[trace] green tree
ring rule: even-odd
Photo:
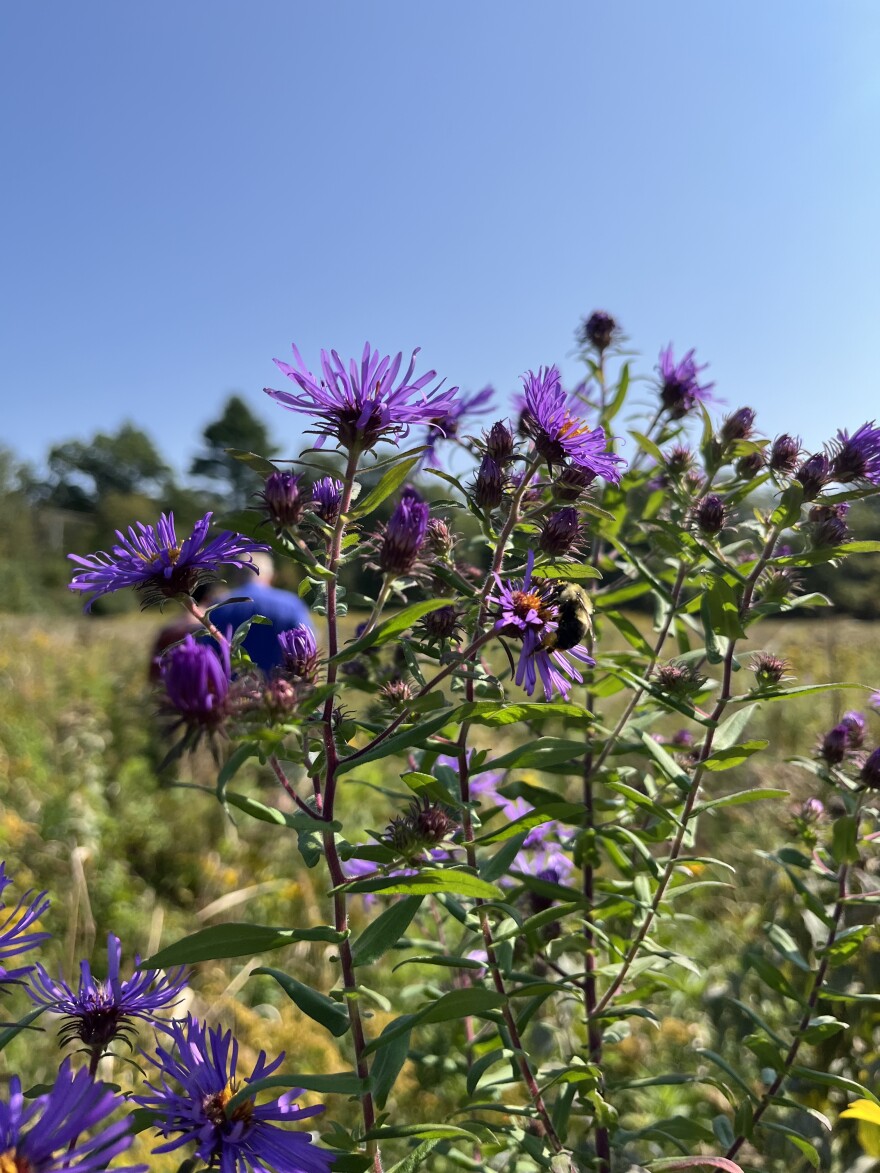
[[[171,481],[171,471],[160,455],[149,435],[131,423],[126,421],[115,434],[97,433],[91,441],[69,441],[51,448],[48,457],[49,480],[45,488],[46,502],[60,508],[94,512],[104,498],[111,494],[127,495],[138,494],[152,498],[163,497]]]
[[[190,475],[204,478],[213,483],[214,491],[224,493],[224,505],[230,509],[244,508],[248,503],[252,495],[262,484],[261,478],[249,467],[228,454],[227,448],[254,452],[271,457],[279,450],[272,442],[266,425],[254,415],[241,396],[233,395],[226,401],[221,417],[207,425],[202,433],[205,447],[203,452],[194,459],[190,468]]]

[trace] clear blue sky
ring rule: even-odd
[[[176,465],[189,463],[201,429],[233,389],[243,392],[294,456],[300,422],[262,396],[263,385],[280,385],[271,358],[286,357],[293,339],[315,364],[320,346],[358,352],[367,337],[385,351],[422,346],[425,364],[468,389],[491,382],[510,393],[526,368],[557,361],[574,377],[573,330],[580,316],[599,306],[617,315],[651,371],[661,345],[695,346],[728,405],[753,404],[766,431],[796,430],[812,445],[879,414],[875,346],[880,307],[880,7],[875,0],[614,0],[443,0],[353,2],[204,0],[153,3],[17,1],[0,15],[3,164],[0,359],[3,442],[37,460],[52,442],[114,428],[128,417],[150,430]]]

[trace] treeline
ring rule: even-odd
[[[87,553],[113,546],[116,529],[125,529],[135,521],[155,522],[159,512],[172,510],[182,533],[210,508],[219,521],[253,505],[263,479],[251,467],[229,455],[229,448],[272,457],[281,451],[266,426],[238,395],[229,396],[218,418],[204,427],[200,448],[183,480],[168,466],[150,435],[132,423],[125,423],[114,433],[99,432],[89,440],[72,440],[52,446],[40,471],[18,461],[12,451],[0,447],[0,563],[3,567],[0,612],[76,613],[81,603],[65,589],[70,575],[69,552]],[[805,591],[817,591],[830,597],[838,611],[862,619],[880,619],[880,555],[865,555],[847,561],[844,567],[825,564],[800,572]],[[880,498],[854,502],[847,520],[855,540],[880,540]],[[99,601],[95,613],[108,613],[136,605],[122,592]],[[295,586],[295,578],[285,566],[280,568],[281,585]],[[421,486],[428,497],[442,496],[437,483]],[[334,472],[333,456],[321,458],[327,472]],[[373,517],[383,522],[392,502]],[[804,617],[820,614],[812,610],[802,612]],[[370,582],[350,585],[367,589]]]

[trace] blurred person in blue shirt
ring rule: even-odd
[[[270,620],[270,624],[253,623],[242,644],[254,663],[267,674],[282,663],[282,653],[276,637],[281,633],[300,624],[311,625],[308,608],[295,594],[273,586],[274,566],[271,556],[265,553],[254,553],[253,560],[259,571],[259,577],[246,570],[239,572],[230,580],[229,587],[210,614],[211,620],[222,633],[230,627],[234,630],[251,617],[261,615]],[[223,602],[223,597],[238,601]]]

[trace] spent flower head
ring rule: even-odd
[[[336,351],[321,350],[321,376],[315,376],[305,364],[297,348],[293,346],[294,364],[275,359],[276,365],[295,385],[293,392],[265,388],[267,394],[288,409],[305,414],[320,421],[318,448],[329,435],[352,452],[371,451],[380,441],[391,441],[407,435],[413,426],[434,425],[449,418],[456,408],[458,387],[443,389],[441,383],[426,393],[425,388],[435,377],[435,370],[415,377],[416,348],[407,367],[401,375],[403,354],[382,357],[366,343],[359,363],[353,357],[346,365]]]
[[[755,676],[756,686],[760,689],[768,689],[776,686],[785,678],[790,665],[788,660],[765,651],[756,653],[749,666]]]
[[[64,1059],[50,1090],[30,1099],[25,1099],[19,1077],[14,1075],[9,1080],[8,1100],[0,1100],[0,1172],[5,1173],[53,1173],[60,1170],[96,1173],[107,1169],[111,1161],[129,1148],[135,1139],[128,1118],[109,1123],[108,1118],[126,1103],[107,1085],[93,1080],[85,1067],[73,1073],[69,1059]],[[114,1173],[147,1173],[148,1165],[115,1167]]]
[[[571,401],[562,387],[560,373],[556,366],[541,369],[536,374],[530,370],[523,378],[526,408],[526,426],[535,443],[536,449],[551,467],[568,462],[616,484],[620,482],[621,470],[618,466],[626,463],[624,459],[607,450],[607,439],[603,427],[592,429],[576,414],[582,409],[576,401]]]
[[[158,1012],[171,1010],[178,1002],[187,981],[183,967],[167,973],[160,970],[137,970],[141,959],[135,955],[133,976],[120,979],[121,942],[112,932],[108,937],[108,962],[106,979],[95,979],[88,961],[81,961],[78,987],[75,991],[63,978],[53,979],[42,964],[38,964],[27,992],[36,1004],[65,1017],[58,1036],[63,1046],[78,1039],[93,1054],[101,1055],[115,1039],[121,1038],[130,1045],[135,1019],[168,1029]]]
[[[332,1152],[318,1148],[307,1133],[289,1131],[277,1125],[301,1121],[324,1111],[322,1105],[302,1109],[294,1102],[303,1090],[295,1087],[277,1099],[259,1105],[252,1099],[244,1099],[230,1111],[228,1105],[243,1079],[238,1069],[238,1044],[230,1032],[208,1028],[190,1016],[184,1021],[171,1024],[172,1046],[157,1045],[155,1055],[145,1053],[145,1058],[158,1069],[158,1086],[148,1082],[150,1094],[132,1098],[156,1115],[155,1126],[163,1137],[173,1137],[152,1150],[160,1154],[192,1144],[199,1160],[226,1173],[329,1173],[336,1156]],[[285,1057],[283,1053],[270,1064],[261,1050],[253,1071],[243,1078],[244,1086],[266,1078],[276,1072]]]
[[[74,573],[69,590],[91,592],[84,607],[88,612],[96,598],[130,586],[140,593],[143,607],[172,598],[191,595],[200,585],[219,579],[221,566],[226,565],[258,571],[250,555],[256,552],[269,550],[268,546],[236,533],[224,531],[209,539],[209,529],[212,515],[209,511],[196,524],[191,535],[179,542],[176,534],[173,513],[162,514],[156,527],[138,522],[136,528],[129,527],[127,536],[120,531],[115,531],[119,542],[109,554],[101,550],[87,558],[71,554],[67,557],[81,566]]]

